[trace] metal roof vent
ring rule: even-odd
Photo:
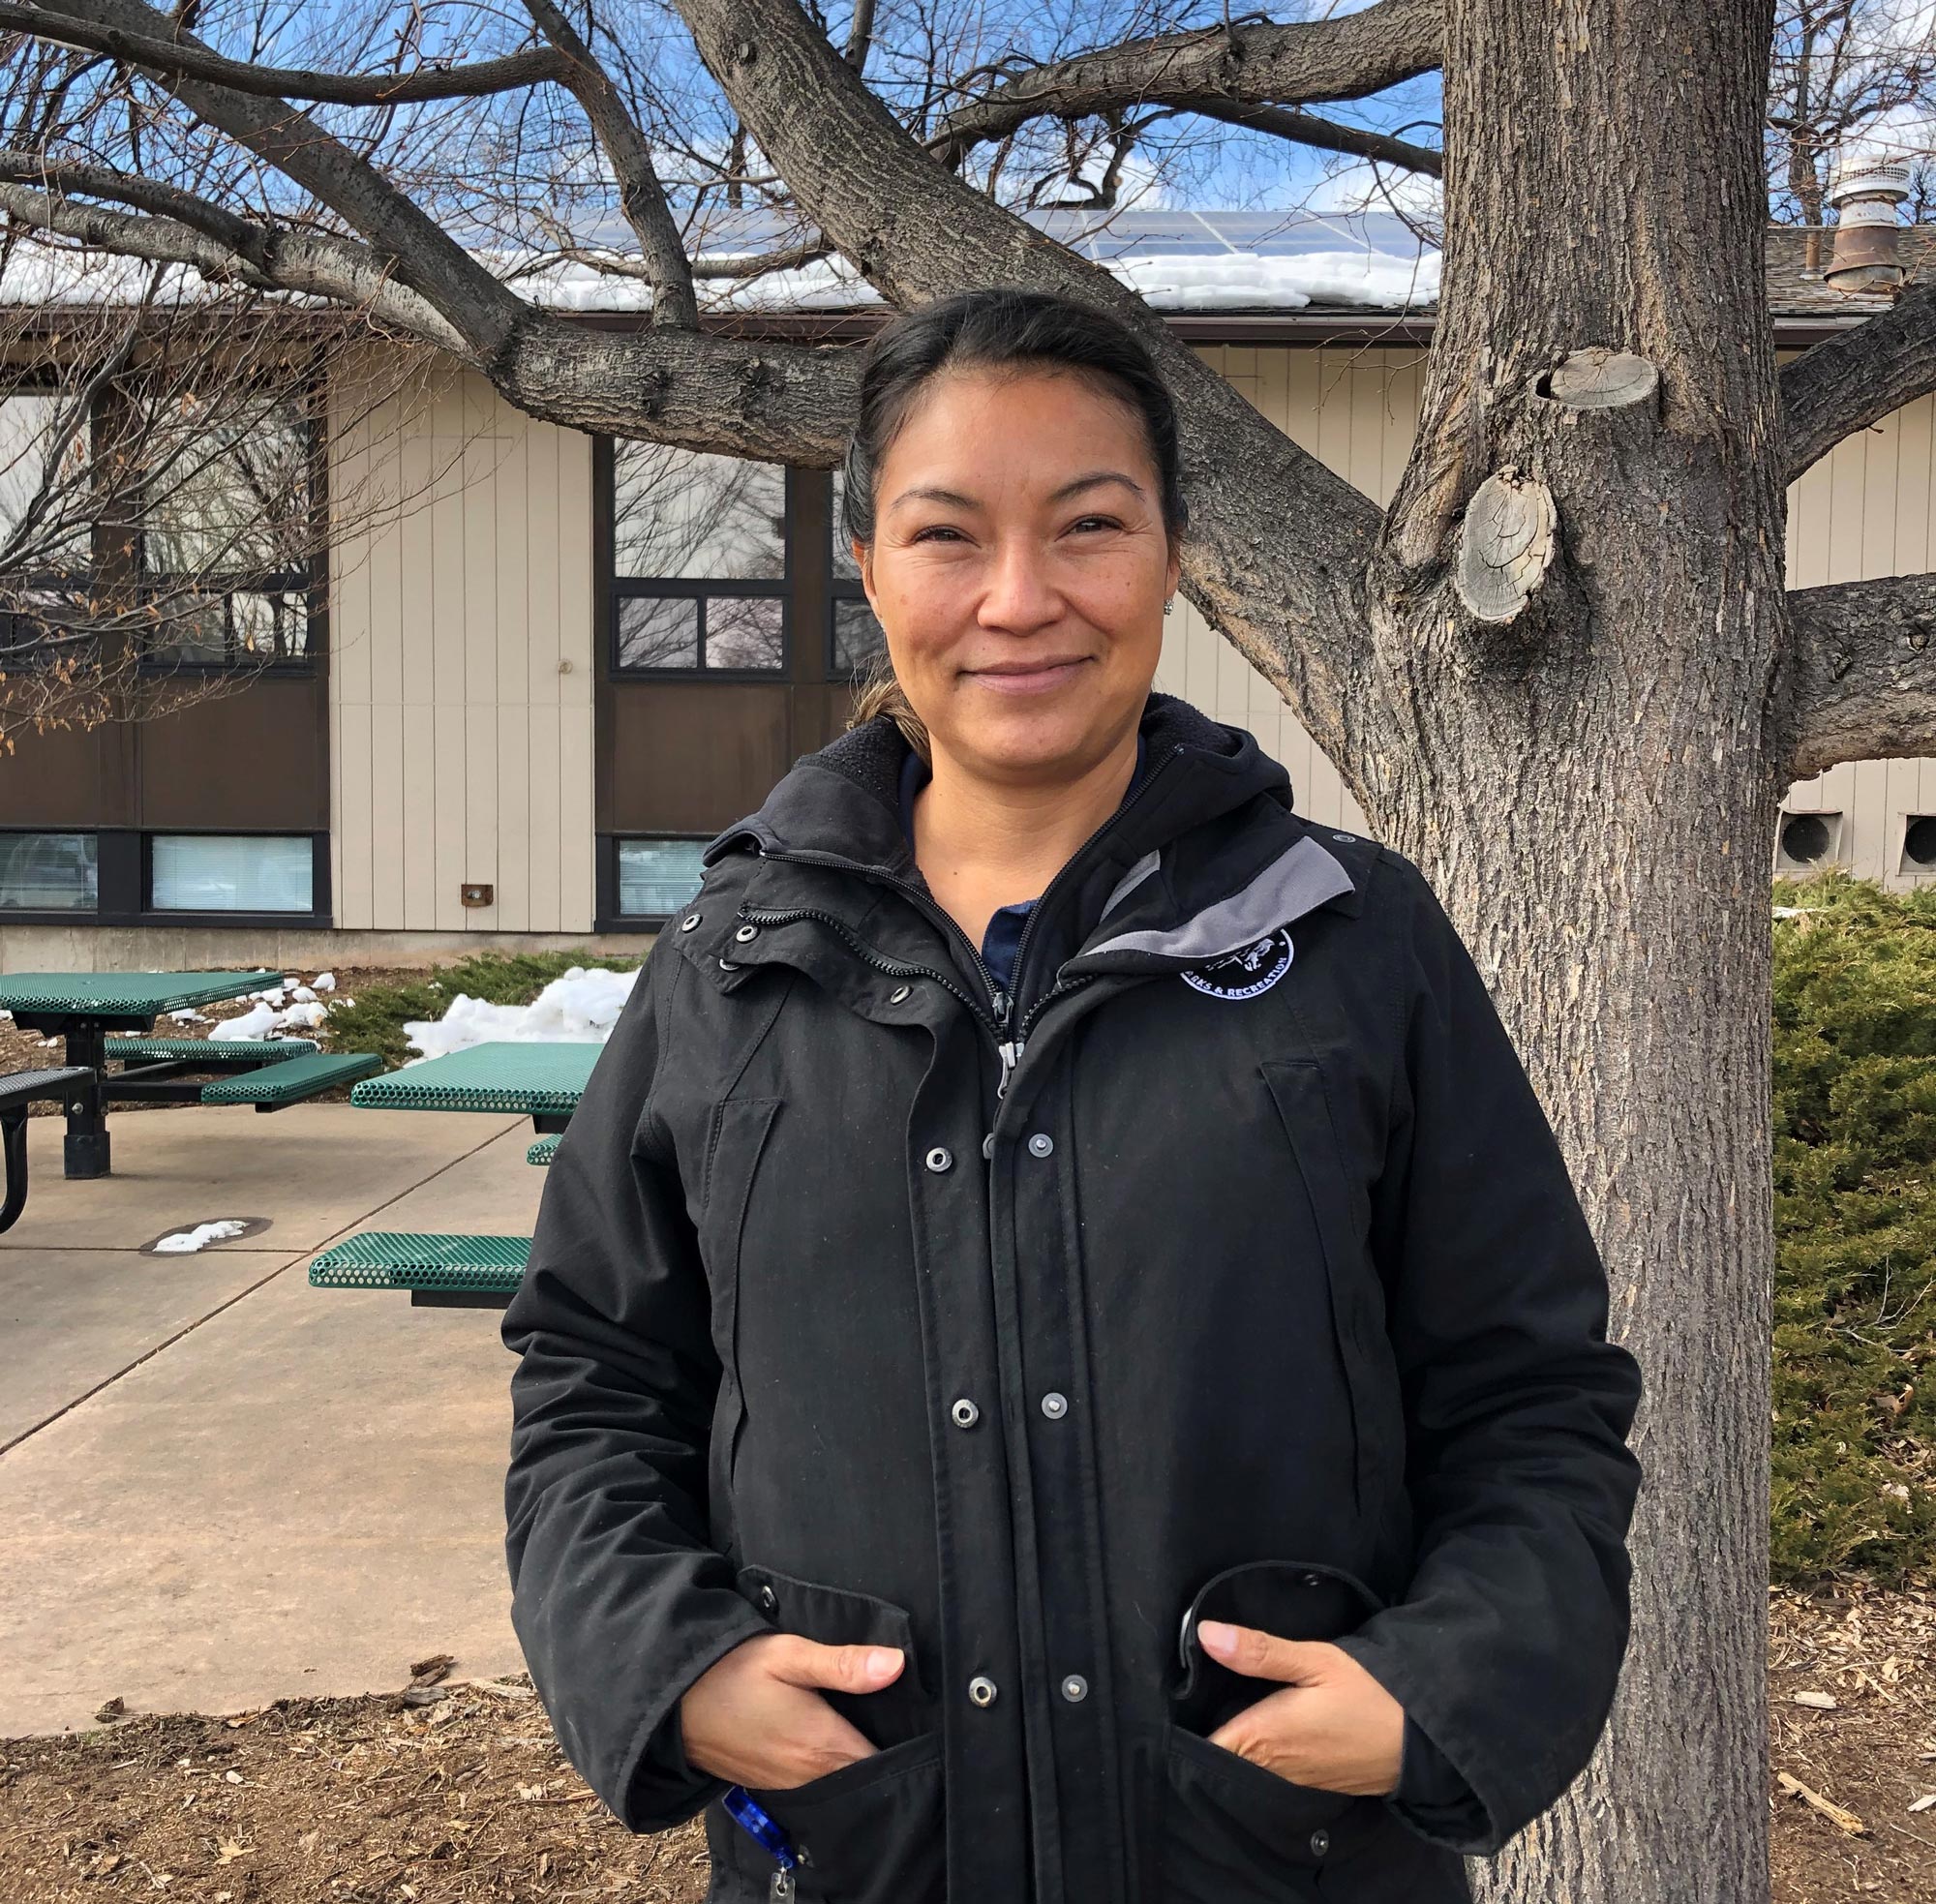
[[[1898,254],[1897,207],[1910,192],[1909,166],[1896,161],[1843,160],[1826,196],[1838,212],[1831,258],[1824,276],[1829,286],[1843,293],[1891,293],[1903,284],[1904,272]]]

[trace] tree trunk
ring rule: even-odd
[[[1613,1333],[1640,1357],[1648,1386],[1633,1444],[1647,1469],[1635,1527],[1634,1638],[1607,1739],[1570,1797],[1479,1874],[1484,1895],[1520,1904],[1767,1904],[1764,1697],[1771,1260],[1769,864],[1782,774],[1767,720],[1786,639],[1775,390],[1761,259],[1765,199],[1759,109],[1771,20],[1754,1],[1450,0],[1446,50],[1447,286],[1414,456],[1390,516],[1370,587],[1371,656],[1358,712],[1365,744],[1345,771],[1376,827],[1429,872],[1489,978],[1558,1131],[1610,1270]]]

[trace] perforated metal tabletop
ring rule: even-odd
[[[153,1014],[237,996],[285,982],[280,971],[259,970],[248,971],[159,972],[63,972],[0,974],[0,1009],[14,1012],[61,1013],[76,1016],[117,1016],[125,1014]]]
[[[603,1044],[597,1042],[487,1043],[405,1067],[356,1084],[350,1102],[358,1107],[475,1111],[544,1116],[567,1115],[576,1107]]]

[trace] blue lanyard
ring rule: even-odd
[[[790,1899],[794,1894],[793,1873],[799,1861],[789,1834],[753,1800],[742,1786],[735,1785],[722,1795],[722,1803],[730,1815],[774,1858],[778,1865],[771,1895],[775,1899]]]

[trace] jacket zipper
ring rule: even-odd
[[[998,985],[979,951],[960,926],[921,888],[882,869],[862,867],[837,854],[757,850],[762,858],[777,861],[836,867],[896,890],[967,951],[989,994],[990,1012],[939,970],[886,959],[862,944],[835,916],[811,908],[779,909],[741,908],[738,915],[752,923],[780,924],[809,920],[829,925],[864,963],[890,977],[922,977],[933,981],[965,1005],[992,1035],[1001,1068],[996,1097],[1003,1099],[1023,1050],[1027,1034],[1049,1004],[1092,982],[1095,974],[1056,982],[1026,1013],[1018,1030],[1012,1030],[1014,1002],[1010,990]],[[1018,940],[1013,973],[1019,979],[1036,924],[1074,861],[1060,868],[1032,909]],[[1156,766],[1098,832],[1107,832],[1145,798],[1165,769],[1185,750],[1180,742]]]

